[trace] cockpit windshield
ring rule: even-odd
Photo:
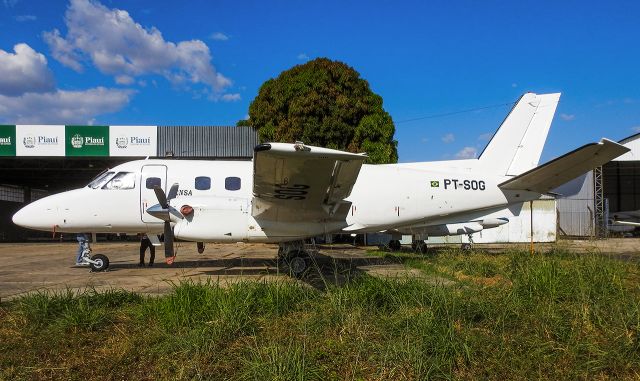
[[[119,172],[101,188],[103,189],[112,190],[118,190],[135,189],[135,181],[136,177],[135,173],[131,172]]]
[[[114,174],[116,172],[109,171],[105,171],[100,174],[93,179],[88,185],[89,188],[96,189],[102,187]]]

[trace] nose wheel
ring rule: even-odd
[[[94,255],[88,260],[90,264],[91,271],[96,272],[101,272],[107,270],[109,266],[109,260],[107,256],[101,254],[98,254]]]

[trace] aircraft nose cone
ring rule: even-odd
[[[52,229],[53,225],[57,223],[55,220],[55,214],[51,208],[46,208],[41,199],[23,207],[14,214],[12,218],[13,223],[19,226],[30,229],[37,230],[48,231]]]
[[[13,223],[19,226],[24,227],[29,227],[28,224],[29,223],[28,212],[26,209],[28,209],[28,206],[25,206],[13,215],[12,219]]]

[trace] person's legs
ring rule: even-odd
[[[144,264],[144,260],[146,248],[145,239],[142,239],[140,245],[140,255],[139,266],[143,266]]]
[[[150,249],[150,253],[149,266],[152,266],[154,262],[155,258],[155,247],[150,243],[149,247]]]
[[[76,260],[76,263],[81,263],[82,261],[82,256],[84,249],[84,243],[85,239],[80,237],[77,237],[78,245]]]

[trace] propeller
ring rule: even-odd
[[[164,221],[164,237],[165,259],[167,264],[171,264],[175,261],[174,244],[174,235],[170,222],[185,218],[180,212],[169,204],[170,200],[174,199],[178,193],[179,183],[174,183],[171,187],[167,196],[159,185],[153,188],[159,203],[148,208],[147,213]]]

